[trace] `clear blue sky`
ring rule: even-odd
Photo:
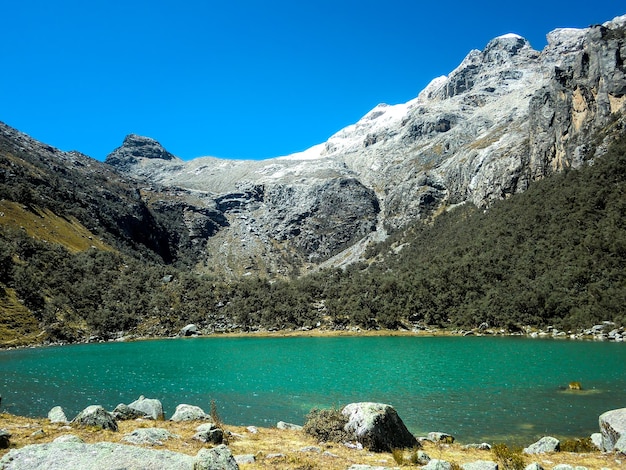
[[[393,104],[412,100],[433,77],[450,73],[471,49],[482,49],[491,38],[513,31],[527,38],[536,50],[545,47],[545,34],[558,27],[586,27],[626,13],[626,6],[616,1],[526,1],[310,0],[232,0],[228,1],[100,0],[0,0],[2,19],[0,31],[2,66],[0,73],[0,120],[62,150],[77,150],[100,160],[120,144],[128,132],[156,138],[171,152],[185,159],[206,155],[228,158],[267,158],[300,151],[326,140],[331,134],[356,121],[379,102]]]

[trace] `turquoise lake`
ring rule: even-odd
[[[598,430],[598,416],[606,410],[626,407],[626,343],[617,343],[482,337],[359,337],[235,338],[215,337],[97,344],[0,351],[0,410],[19,415],[46,416],[51,407],[61,405],[70,419],[88,405],[99,404],[110,410],[120,403],[130,403],[141,395],[162,400],[167,419],[179,403],[197,404],[208,412],[213,399],[224,422],[237,425],[273,426],[280,420],[302,424],[311,408],[338,406],[357,401],[377,401],[393,405],[409,429],[418,436],[434,430],[450,433],[463,443],[484,441],[526,444],[548,433],[557,437],[584,437]],[[580,381],[585,390],[578,392],[564,390],[570,381]]]

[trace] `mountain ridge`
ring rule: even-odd
[[[230,264],[219,263],[225,273],[247,263],[249,253],[270,272],[285,272],[284,256],[308,269],[339,255],[364,239],[383,239],[389,231],[399,230],[415,219],[428,220],[444,208],[467,202],[483,207],[528,188],[531,182],[566,168],[577,167],[601,154],[607,144],[589,145],[587,136],[610,125],[611,119],[624,110],[626,83],[623,64],[625,15],[586,29],[559,28],[547,34],[548,44],[541,52],[533,49],[525,38],[511,33],[490,40],[482,51],[472,50],[448,76],[436,78],[410,102],[394,105],[379,104],[354,124],[338,131],[326,141],[296,154],[264,160],[221,160],[210,156],[187,161],[141,156],[118,168],[129,175],[162,185],[204,194],[207,199],[238,200],[240,204],[223,212],[229,226],[207,241],[207,250],[222,250],[225,243],[233,248],[229,250]],[[359,235],[348,240],[345,235],[336,238],[318,222],[333,219],[342,220],[344,233],[350,231]],[[345,208],[323,202],[350,200],[366,194],[369,202]],[[133,147],[121,145],[104,160],[114,165],[120,153],[133,153]],[[279,241],[276,251],[268,248],[268,239]],[[245,199],[251,193],[264,195],[262,199]],[[351,184],[330,184],[334,180],[349,180]],[[311,241],[325,239],[323,246]]]

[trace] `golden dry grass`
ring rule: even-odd
[[[258,428],[258,433],[251,433],[245,427],[225,426],[231,434],[228,444],[234,455],[253,454],[257,460],[252,464],[241,464],[240,469],[290,469],[311,470],[315,469],[344,470],[354,464],[364,464],[394,467],[399,467],[391,453],[373,453],[366,450],[354,450],[337,443],[319,443],[301,431]],[[82,428],[51,424],[47,419],[19,417],[7,414],[0,414],[0,429],[7,429],[11,434],[11,448],[18,448],[31,444],[52,442],[56,437],[69,433],[77,435],[88,443],[106,441],[119,443],[124,435],[140,427],[156,427],[165,429],[180,437],[165,441],[164,445],[156,447],[194,456],[202,448],[211,446],[194,440],[195,429],[201,422],[176,423],[168,421],[139,420],[118,422],[119,432],[104,431],[92,428]],[[525,458],[527,464],[537,460],[546,469],[561,463],[584,466],[591,470],[606,468],[623,468],[626,458],[621,461],[616,455],[597,452],[581,454],[561,452]],[[495,460],[492,452],[473,449],[464,449],[459,444],[441,445],[426,442],[423,450],[432,458],[446,460],[460,465],[479,460]],[[419,468],[419,466],[406,463],[401,468]],[[410,452],[406,450],[404,459],[409,460]],[[9,449],[2,449],[0,457],[7,453]],[[317,447],[317,450],[303,450],[308,447]]]
[[[34,208],[30,210],[22,205],[11,201],[0,200],[0,224],[12,227],[21,227],[30,236],[45,241],[63,246],[73,253],[86,250],[93,246],[98,249],[111,251],[113,248],[101,241],[84,226],[74,218],[67,218],[60,217],[48,209]]]

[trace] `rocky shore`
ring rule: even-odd
[[[481,443],[461,445],[449,433],[431,432],[427,436],[417,437],[410,434],[393,408],[381,403],[355,403],[345,406],[340,412],[343,427],[341,439],[320,440],[320,433],[311,431],[312,426],[325,431],[335,424],[309,420],[304,427],[280,422],[273,428],[224,426],[213,405],[208,413],[198,406],[180,403],[169,419],[165,420],[163,407],[158,399],[141,397],[132,403],[119,405],[111,412],[98,405],[89,406],[70,421],[61,407],[52,408],[47,418],[36,419],[0,414],[0,470],[133,468],[138,469],[253,469],[257,468],[355,470],[399,468],[494,470],[501,468],[576,470],[621,468],[626,462],[626,409],[613,410],[599,416],[599,432],[588,438],[589,448],[582,447],[571,453],[571,442],[563,443],[548,435],[520,451],[511,450],[502,444]]]

